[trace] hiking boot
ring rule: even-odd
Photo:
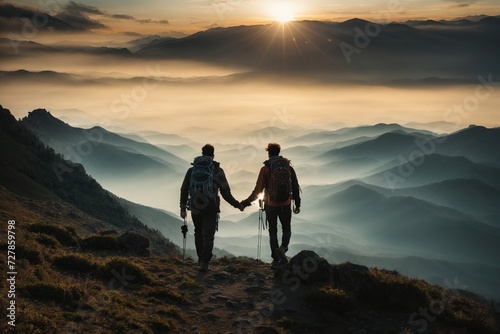
[[[275,250],[275,254],[278,258],[281,263],[284,264],[288,263],[288,260],[285,254],[286,250],[281,246]]]
[[[280,265],[280,261],[278,260],[273,260],[271,263],[271,269],[278,269],[276,268]]]
[[[200,262],[200,266],[199,271],[202,272],[207,272],[209,269],[209,267],[208,263],[202,262]]]

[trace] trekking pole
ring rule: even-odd
[[[182,226],[181,227],[181,231],[183,235],[183,258],[182,273],[182,277],[184,274],[185,261],[186,245],[186,240],[187,240],[186,236],[188,231],[188,227],[186,222],[186,218],[184,218],[184,222]]]
[[[263,200],[261,199],[259,199],[259,212],[258,227],[258,231],[257,250],[257,259],[258,261],[261,260],[261,254],[262,236],[262,230],[264,225],[263,216],[263,210],[264,212],[263,205]]]

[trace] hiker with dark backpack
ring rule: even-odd
[[[202,149],[202,156],[196,157],[193,162],[192,167],[188,169],[181,187],[180,202],[180,215],[184,220],[187,214],[186,210],[190,210],[194,224],[195,244],[200,271],[204,272],[208,270],[214,244],[214,236],[218,226],[218,218],[220,210],[220,198],[218,195],[219,189],[223,198],[235,208],[239,208],[240,203],[233,197],[227,180],[224,172],[219,163],[213,160],[215,148],[211,145],[207,143]]]
[[[293,198],[294,204],[293,212],[296,214],[300,213],[301,200],[299,192],[300,188],[295,171],[291,165],[289,160],[279,155],[281,148],[279,144],[275,143],[269,143],[266,149],[269,159],[265,161],[259,173],[255,188],[249,197],[240,203],[240,210],[242,210],[256,200],[264,190],[264,207],[269,228],[271,255],[273,260],[271,265],[274,269],[281,263],[287,263],[286,254],[291,236],[291,218],[292,208],[291,203]],[[281,246],[278,245],[277,226],[278,217],[281,223],[282,231]]]

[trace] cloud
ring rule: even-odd
[[[70,1],[65,7],[66,12],[67,11],[75,11],[77,12],[90,14],[105,15],[105,13],[94,6],[90,6],[83,4]]]
[[[480,0],[444,0],[445,2],[450,3],[451,3],[451,7],[462,8],[468,7],[473,5],[473,4],[478,2]]]
[[[168,25],[169,21],[165,19],[157,20],[149,19],[139,19],[131,15],[110,13],[99,9],[95,6],[91,6],[70,1],[56,17],[63,19],[76,26],[85,29],[104,29],[109,28],[95,19],[90,18],[89,15],[97,16],[119,20],[126,20],[144,24],[157,24]]]
[[[130,15],[122,14],[114,14],[112,15],[111,16],[111,17],[117,19],[130,20],[134,20],[134,17]]]
[[[0,31],[17,32],[21,32],[28,26],[34,27],[39,30],[43,30],[70,31],[80,30],[78,28],[60,19],[41,12],[35,8],[22,5],[4,4],[0,6]]]
[[[146,19],[135,19],[133,20],[139,23],[157,23],[167,25],[169,24],[169,21],[164,19],[160,20]]]
[[[91,19],[88,15],[81,11],[73,9],[67,9],[65,8],[62,12],[58,13],[55,17],[68,23],[77,28],[81,30],[104,29],[109,29],[109,27],[96,20]]]

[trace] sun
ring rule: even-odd
[[[269,14],[275,22],[276,21],[282,23],[286,23],[295,19],[294,9],[290,3],[285,1],[281,1],[281,2],[274,3],[269,5],[268,10]]]

